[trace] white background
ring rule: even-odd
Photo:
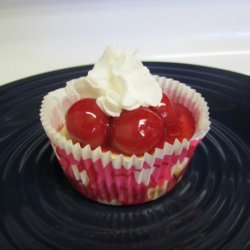
[[[45,72],[63,68],[93,63],[97,60],[106,46],[112,44],[116,44],[128,50],[133,49],[138,49],[138,57],[144,60],[192,63],[227,69],[250,75],[250,1],[230,1],[178,0],[172,1],[154,0],[88,0],[83,1],[77,0],[22,0],[12,0],[8,1],[0,0],[0,85],[22,78]]]

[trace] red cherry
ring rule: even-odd
[[[171,105],[168,97],[164,94],[163,94],[161,102],[157,107],[151,107],[151,109],[162,117],[164,124],[166,124],[167,120],[167,118],[169,114],[171,111]]]
[[[135,154],[136,155],[141,155],[149,151],[154,148],[163,135],[163,124],[161,118],[149,108],[143,107],[134,110],[128,111],[123,111],[119,118],[114,118],[111,127],[111,139],[112,147],[116,150],[122,153],[129,155]]]
[[[168,117],[167,118],[166,128],[165,139],[166,141],[172,144],[176,138],[181,142],[184,138],[189,139],[192,137],[195,131],[195,123],[194,118],[192,114],[187,108],[180,104],[176,103],[172,104],[172,110]]]
[[[69,134],[74,142],[79,142],[83,146],[89,144],[92,149],[102,145],[105,141],[108,135],[109,127],[109,119],[101,109],[97,106],[95,99],[87,98],[80,100],[71,106],[66,115],[66,127]]]

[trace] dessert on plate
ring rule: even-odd
[[[43,126],[67,179],[84,196],[102,203],[117,205],[133,205],[156,199],[171,190],[182,177],[195,150],[210,128],[209,114],[207,104],[203,97],[193,89],[186,85],[170,78],[152,75],[149,71],[133,53],[127,52],[115,46],[108,46],[102,56],[87,75],[67,82],[66,87],[51,92],[44,97],[41,108],[40,117]]]

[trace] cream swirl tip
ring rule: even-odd
[[[114,117],[118,117],[123,110],[132,110],[142,106],[156,106],[160,104],[162,97],[162,90],[154,78],[150,73],[147,67],[144,66],[141,61],[137,59],[134,53],[125,52],[120,48],[116,46],[108,46],[105,50],[102,56],[94,66],[93,69],[88,72],[87,76],[72,80],[67,83],[66,90],[69,94],[72,89],[72,85],[81,98],[95,98],[98,106],[108,115]]]

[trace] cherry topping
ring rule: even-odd
[[[167,118],[169,114],[171,111],[171,105],[168,97],[164,94],[163,94],[161,102],[157,107],[151,107],[151,109],[162,117],[164,124],[166,124],[167,120]]]
[[[163,135],[163,123],[160,117],[149,108],[141,107],[134,110],[128,111],[123,111],[120,116],[121,117],[114,118],[111,127],[111,144],[113,148],[119,152],[129,155],[135,154],[136,156],[141,155],[149,151],[154,148]]]
[[[92,149],[102,145],[105,141],[108,135],[109,129],[109,119],[101,109],[97,106],[95,99],[87,98],[80,100],[71,106],[66,115],[66,127],[69,134],[74,143],[79,142],[83,146],[89,144]]]
[[[180,141],[181,141],[185,138],[189,140],[193,135],[195,131],[195,123],[194,118],[192,114],[187,108],[182,105],[177,103],[173,103],[172,106],[172,110],[167,118],[166,128],[165,139],[168,142],[172,144],[176,138]]]

